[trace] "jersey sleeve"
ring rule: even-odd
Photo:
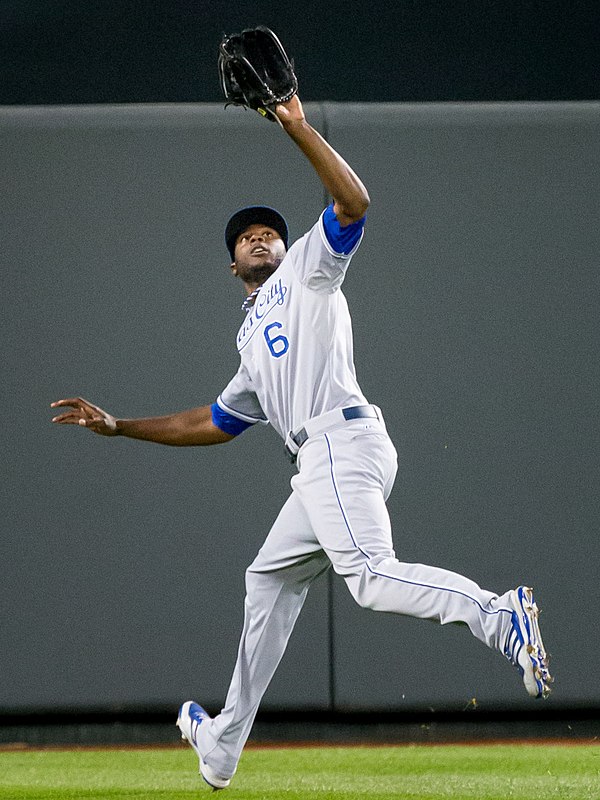
[[[332,202],[322,213],[316,224],[290,248],[289,254],[295,271],[301,282],[308,287],[317,291],[332,292],[341,286],[351,259],[362,241],[366,216],[360,220],[347,226],[341,226],[336,216]]]
[[[211,410],[214,424],[222,430],[233,435],[240,433],[248,427],[259,422],[267,424],[268,420],[261,407],[256,394],[253,389],[251,380],[243,364],[240,364],[238,371],[216,400]]]

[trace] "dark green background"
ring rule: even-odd
[[[600,5],[594,0],[518,0],[369,0],[363,3],[352,0],[304,0],[300,2],[195,0],[4,0],[0,1],[0,103],[220,102],[216,65],[217,47],[222,35],[263,23],[275,29],[296,63],[303,98],[312,101],[582,100],[599,99]]]

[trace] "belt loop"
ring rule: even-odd
[[[287,454],[292,464],[296,464],[297,457],[300,447],[296,442],[291,431],[287,435],[285,442],[284,447]]]

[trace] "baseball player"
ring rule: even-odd
[[[228,442],[256,423],[270,423],[277,430],[298,470],[291,481],[292,491],[246,575],[245,619],[237,660],[223,710],[213,719],[193,700],[182,704],[176,724],[199,757],[200,775],[215,789],[227,788],[233,776],[262,697],[280,661],[312,581],[332,565],[360,606],[446,623],[465,622],[475,637],[506,656],[520,671],[527,692],[535,698],[548,695],[551,681],[532,590],[522,586],[498,596],[457,573],[421,564],[403,563],[395,557],[386,502],[396,476],[397,458],[380,409],[364,398],[353,365],[351,321],[341,286],[350,263],[362,240],[369,197],[363,183],[336,151],[307,123],[299,97],[294,98],[276,106],[275,112],[282,127],[309,160],[333,200],[310,230],[288,248],[288,229],[284,219],[276,210],[259,205],[240,210],[229,219],[225,236],[233,274],[241,280],[246,291],[245,316],[237,336],[240,363],[238,371],[213,404],[161,417],[119,420],[83,398],[59,399],[52,407],[69,407],[52,422],[79,425],[104,436],[123,436],[171,445],[205,445]]]

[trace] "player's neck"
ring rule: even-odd
[[[247,295],[249,296],[256,291],[262,287],[264,280],[259,282],[251,282],[253,283],[244,282],[244,287]]]

